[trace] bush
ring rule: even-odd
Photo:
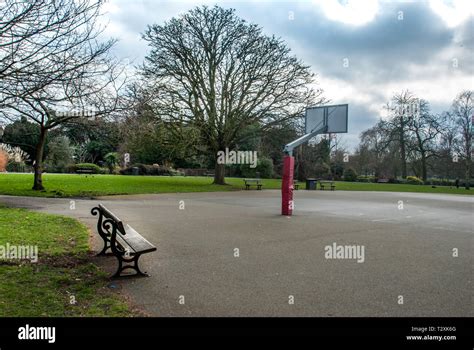
[[[91,163],[78,163],[80,164],[70,165],[67,167],[67,171],[71,173],[75,173],[79,171],[77,170],[90,170],[95,174],[100,174],[102,170],[101,169],[98,165]]]
[[[428,180],[428,184],[438,186],[453,186],[455,185],[455,181],[454,180],[442,179],[437,179],[433,178]]]
[[[134,164],[124,169],[120,170],[120,174],[125,175],[133,175],[133,168],[138,168],[138,175],[162,176],[170,176],[174,175],[173,170],[167,167],[162,166],[158,167],[157,166],[141,164],[140,163],[138,164]]]
[[[111,153],[107,153],[104,157],[105,162],[107,166],[109,173],[112,174],[115,168],[118,164],[119,162],[119,156],[117,152],[109,152]]]
[[[358,176],[357,177],[357,181],[360,182],[374,182],[376,181],[375,176],[371,176],[371,175],[368,176],[362,175]]]
[[[347,168],[344,172],[344,181],[355,182],[357,179],[357,175],[356,171],[352,168]]]
[[[185,173],[183,171],[171,169],[170,168],[171,176],[185,176]]]
[[[423,185],[424,183],[421,179],[415,176],[407,176],[406,181],[407,184],[419,185]]]
[[[337,163],[333,163],[330,168],[331,170],[331,174],[333,179],[337,181],[341,180],[341,179],[344,175],[345,169],[344,171],[344,167],[341,164]]]
[[[44,168],[46,172],[55,173],[63,173],[67,171],[67,165],[73,162],[73,155],[74,151],[73,147],[71,147],[69,138],[65,136],[57,136],[48,142],[48,149],[47,156],[44,163]]]
[[[323,163],[315,165],[314,169],[314,173],[316,178],[325,178],[325,179],[330,177],[330,169],[329,165],[325,163]]]
[[[65,173],[69,171],[65,165],[60,165],[44,164],[43,168],[44,172],[49,173]]]
[[[24,163],[18,163],[12,162],[7,164],[6,169],[7,172],[32,172],[33,170],[33,168],[31,166],[27,165]]]
[[[454,187],[455,185],[455,180],[444,179],[432,178],[427,181],[427,185],[428,184],[436,186],[447,186]],[[466,183],[465,179],[459,179],[459,187],[465,187],[465,183]],[[471,179],[470,182],[470,187],[473,187],[474,185],[474,179]]]
[[[460,179],[459,186],[461,187],[465,187],[466,183],[466,181],[462,179]],[[474,181],[472,178],[469,182],[469,186],[472,187],[474,187]]]
[[[120,166],[115,166],[112,172],[113,175],[120,175],[121,173],[120,174],[121,169]]]
[[[273,178],[273,163],[272,159],[265,157],[259,157],[256,168],[252,168],[247,164],[242,164],[240,167],[241,172],[241,176],[247,178],[256,177],[256,173],[258,172],[261,178]]]

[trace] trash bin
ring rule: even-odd
[[[139,175],[139,168],[137,167],[133,167],[132,170],[132,174],[135,175]]]
[[[306,180],[306,190],[316,190],[317,180],[318,179],[313,178],[309,178],[307,179]]]

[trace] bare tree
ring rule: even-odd
[[[122,76],[123,68],[108,55],[115,42],[111,40],[104,43],[97,41],[102,29],[97,22],[102,1],[87,1],[63,0],[61,1],[33,1],[31,10],[24,2],[9,1],[7,7],[8,23],[3,25],[9,27],[8,42],[2,37],[1,55],[0,59],[2,76],[0,88],[1,99],[0,116],[12,122],[23,116],[39,125],[40,135],[36,150],[35,163],[34,190],[43,190],[42,177],[42,165],[45,141],[48,131],[64,123],[85,117],[99,117],[107,115],[118,108],[119,92],[125,81]],[[34,31],[35,26],[41,30],[39,35]],[[18,75],[14,72],[18,66]]]
[[[391,129],[388,128],[387,121],[379,120],[376,125],[362,132],[360,136],[361,141],[359,147],[367,153],[363,156],[369,160],[369,163],[376,177],[386,177],[386,171],[383,167],[384,160],[389,156],[392,155],[389,151],[392,142],[390,137],[391,135]],[[364,171],[368,172],[367,169]]]
[[[221,8],[216,6],[211,8],[205,6],[196,8],[177,18],[173,18],[163,25],[150,25],[143,36],[151,48],[143,68],[144,75],[154,87],[156,104],[155,109],[160,117],[171,122],[189,124],[199,130],[201,141],[213,153],[216,160],[214,183],[224,185],[224,164],[217,164],[217,152],[235,146],[239,131],[250,125],[257,124],[264,128],[301,115],[306,105],[320,103],[321,90],[313,91],[309,85],[314,82],[314,76],[308,67],[290,53],[290,49],[278,38],[264,35],[261,28],[254,24],[250,24],[236,16],[234,10]]]
[[[406,90],[396,94],[392,98],[392,103],[388,108],[389,112],[391,115],[386,124],[386,131],[389,133],[391,142],[397,142],[399,149],[400,158],[402,170],[402,177],[407,178],[407,159],[408,151],[407,146],[408,140],[409,126],[414,116],[413,109],[418,105],[418,101],[415,95],[409,91]]]
[[[16,85],[16,95],[26,94],[37,91],[46,86],[51,82],[70,78],[70,74],[79,64],[86,65],[105,55],[114,44],[115,39],[100,43],[96,40],[103,29],[96,21],[101,7],[105,0],[82,0],[78,1],[66,0],[49,1],[41,0],[22,1],[18,0],[5,0],[0,7],[0,102],[12,95],[13,90]],[[54,65],[44,63],[53,61]],[[88,48],[88,44],[93,44]]]
[[[427,180],[427,163],[429,159],[436,156],[436,141],[442,130],[442,126],[440,122],[440,118],[430,113],[428,101],[424,100],[420,100],[419,107],[420,108],[419,115],[408,120],[408,129],[410,133],[409,137],[413,139],[411,143],[413,151],[420,156],[421,168],[421,177],[425,183]]]
[[[465,184],[465,188],[469,190],[470,188],[472,157],[472,135],[473,129],[474,107],[474,92],[471,90],[466,90],[459,94],[454,101],[450,112],[449,112],[456,122],[458,129],[458,150],[461,157],[464,161]]]
[[[452,177],[450,176],[456,172],[456,166],[458,162],[458,157],[457,152],[459,141],[457,137],[459,131],[457,126],[456,119],[452,113],[446,112],[441,115],[440,121],[442,128],[439,140],[437,153],[439,155],[437,164],[435,164],[439,174],[440,174],[447,179]]]

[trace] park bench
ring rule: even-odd
[[[388,183],[389,181],[389,179],[381,178],[377,180],[377,183]]]
[[[99,205],[91,210],[91,214],[95,216],[99,215],[97,226],[97,230],[104,242],[104,246],[102,250],[98,255],[106,255],[107,250],[110,249],[112,253],[118,260],[118,268],[113,277],[120,277],[122,272],[126,269],[132,269],[136,271],[135,275],[148,276],[148,275],[139,270],[138,261],[141,255],[147,253],[155,251],[157,248],[129,225],[124,225],[122,221],[113,213],[100,203]]]
[[[93,170],[91,169],[77,169],[76,172],[78,174],[93,174]]]
[[[245,187],[246,190],[249,190],[251,186],[256,186],[258,190],[261,190],[262,186],[261,180],[259,179],[244,179]]]
[[[331,187],[330,188],[333,192],[335,189],[335,185],[333,181],[320,181],[320,190],[324,190],[326,186],[327,187]]]
[[[296,191],[297,189],[298,191],[299,187],[298,181],[294,180],[293,183],[293,187]]]

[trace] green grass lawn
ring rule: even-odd
[[[85,226],[74,219],[53,215],[32,212],[25,210],[0,207],[0,246],[15,245],[38,245],[38,259],[36,263],[26,260],[21,261],[16,259],[0,260],[0,317],[81,316],[131,316],[130,306],[107,287],[109,280],[105,273],[89,262],[88,247],[88,232]],[[71,303],[75,299],[76,303]]]
[[[244,186],[242,178],[225,178],[229,186],[213,185],[211,177],[204,177],[132,176],[106,175],[92,175],[45,174],[43,181],[46,190],[41,192],[31,190],[34,175],[28,174],[0,174],[0,194],[8,195],[29,196],[60,197],[93,197],[107,195],[157,193],[200,192],[227,191],[242,190]],[[473,194],[474,190],[468,191],[463,188],[458,189],[445,186],[440,186],[433,188],[429,185],[417,185],[364,183],[337,182],[335,190],[362,191],[384,191],[407,192],[447,193],[456,194]],[[280,189],[282,180],[275,179],[263,179],[263,189]],[[300,188],[304,189],[304,183],[300,183]]]

